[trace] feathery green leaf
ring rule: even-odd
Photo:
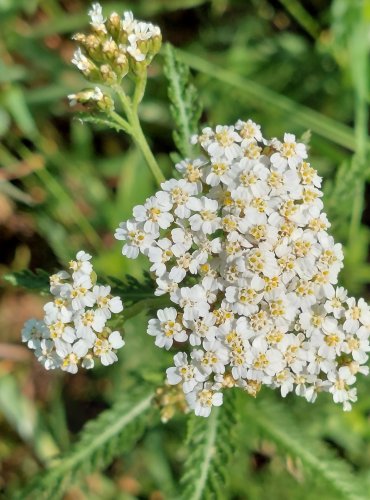
[[[12,273],[7,274],[2,278],[14,286],[18,286],[26,289],[36,291],[42,294],[48,294],[50,285],[49,284],[49,274],[46,270],[38,269],[34,272],[26,269]]]
[[[189,81],[190,72],[189,67],[178,59],[174,49],[170,44],[166,44],[165,51],[165,62],[164,71],[169,83],[168,88],[168,95],[171,101],[170,110],[176,126],[176,130],[173,133],[174,142],[183,156],[187,157],[191,157],[191,142],[190,144],[191,135],[197,131],[198,124],[202,110],[197,93],[196,88]]]
[[[219,408],[213,408],[210,416],[206,418],[194,416],[190,417],[187,442],[189,451],[181,481],[182,488],[181,499],[186,500],[199,500],[213,498],[221,500],[225,498],[224,491],[227,480],[227,467],[233,451],[236,446],[235,440],[236,436],[236,423],[235,394],[227,394],[223,405]]]
[[[39,500],[52,498],[55,500],[60,497],[66,487],[73,481],[77,474],[87,474],[106,467],[112,460],[116,456],[127,450],[135,444],[147,425],[154,393],[147,390],[135,396],[126,397],[107,410],[102,413],[95,419],[87,423],[82,431],[79,439],[69,452],[59,458],[49,470],[38,475],[25,490],[22,490],[17,498],[35,499]]]
[[[329,487],[333,494],[333,498],[342,498],[348,500],[364,500],[368,498],[361,486],[359,478],[352,475],[351,471],[343,460],[339,459],[320,443],[313,440],[311,436],[305,435],[304,429],[295,422],[282,404],[276,401],[272,404],[265,399],[261,401],[250,399],[245,407],[246,419],[248,423],[248,429],[255,427],[262,436],[275,443],[278,449],[300,460],[306,471],[310,472],[315,479]]]
[[[154,291],[154,283],[149,273],[144,271],[143,276],[144,278],[142,282],[130,275],[126,274],[123,281],[113,276],[109,276],[107,282],[112,288],[112,293],[121,297],[126,306],[134,303],[140,300],[153,297]]]

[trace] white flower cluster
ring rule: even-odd
[[[313,403],[319,391],[331,392],[334,400],[348,410],[356,399],[355,381],[357,373],[368,374],[366,363],[369,351],[370,309],[363,299],[348,298],[345,289],[336,286],[343,259],[342,249],[327,232],[329,225],[322,203],[321,180],[316,171],[307,161],[306,147],[291,134],[285,134],[284,141],[263,139],[259,124],[240,120],[233,126],[217,126],[215,130],[206,127],[192,142],[201,146],[202,155],[194,160],[185,160],[175,166],[182,177],[164,182],[161,190],[133,210],[134,218],[120,224],[115,236],[124,242],[123,255],[135,259],[140,252],[148,257],[157,282],[156,295],[168,294],[174,306],[159,310],[156,318],[149,321],[148,333],[155,337],[155,345],[168,349],[175,343],[184,346],[174,357],[174,366],[166,370],[169,384],[181,384],[189,405],[197,415],[208,416],[212,406],[222,405],[222,388],[238,386],[255,396],[262,385],[278,389],[284,398],[291,391]]]
[[[68,263],[72,273],[61,271],[50,277],[50,291],[55,299],[44,306],[45,315],[43,321],[31,319],[26,322],[22,331],[22,340],[27,343],[28,347],[34,350],[38,360],[47,370],[59,368],[70,373],[77,373],[79,365],[88,369],[93,368],[95,358],[100,359],[103,365],[110,365],[118,359],[115,351],[125,345],[119,331],[113,331],[105,325],[114,313],[120,313],[123,309],[121,299],[110,294],[110,287],[94,284],[96,277],[90,260],[91,256],[83,251],[79,251],[75,260]]]
[[[73,39],[81,45],[74,54],[72,62],[89,80],[111,84],[118,82],[131,70],[135,75],[143,72],[160,49],[162,40],[160,28],[150,23],[142,22],[134,19],[132,12],[128,11],[124,12],[122,17],[115,12],[111,13],[107,19],[103,18],[102,7],[99,3],[94,3],[89,13],[92,33],[88,35],[80,33],[75,34]]]

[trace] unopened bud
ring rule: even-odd
[[[99,58],[101,54],[101,40],[95,35],[90,34],[92,35],[87,36],[84,45],[89,56],[93,59]]]
[[[153,58],[159,52],[162,45],[162,36],[160,30],[158,34],[157,34],[151,39],[152,43],[152,48],[151,50]]]
[[[111,40],[106,40],[103,44],[102,48],[102,52],[105,58],[109,60],[113,60],[118,56],[119,50],[117,45],[113,39],[109,39]]]
[[[84,44],[86,40],[86,35],[81,33],[77,33],[72,36],[72,40],[76,41],[77,43]]]
[[[106,22],[106,27],[108,32],[113,38],[117,40],[119,37],[120,32],[121,28],[121,18],[118,13],[114,12],[110,14],[110,15]]]
[[[106,64],[105,64],[100,67],[100,74],[102,79],[104,83],[109,85],[110,84],[116,83],[117,79],[117,76],[110,65]]]
[[[147,62],[145,59],[142,61],[138,61],[131,57],[130,57],[129,61],[130,69],[134,75],[140,78],[146,73],[147,69]]]
[[[129,69],[129,64],[127,56],[123,53],[119,53],[118,57],[116,59],[113,64],[113,66],[117,74],[120,78],[122,78],[128,73]]]
[[[144,40],[139,40],[141,39],[137,40],[136,40],[135,44],[139,50],[142,54],[146,55],[150,49],[152,44],[150,39]]]
[[[112,98],[109,95],[105,94],[104,94],[102,99],[101,100],[97,102],[97,106],[100,111],[105,112],[109,112],[114,110],[114,102]]]

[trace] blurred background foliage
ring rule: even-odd
[[[325,202],[334,237],[345,245],[345,267],[340,278],[349,291],[369,298],[370,268],[368,247],[370,234],[368,106],[369,100],[368,74],[370,3],[365,0],[138,0],[130,2],[103,2],[104,12],[132,9],[136,16],[160,25],[164,39],[179,48],[179,58],[191,67],[195,84],[204,107],[202,123],[225,124],[249,117],[262,125],[266,136],[280,136],[288,130],[310,142],[311,163],[324,178]],[[126,137],[107,129],[80,124],[68,106],[66,95],[86,86],[70,62],[74,47],[70,34],[87,26],[88,2],[80,0],[0,0],[0,275],[26,268],[53,270],[83,248],[93,253],[96,273],[123,278],[126,272],[142,280],[143,261],[129,261],[121,257],[120,246],[111,235],[119,222],[130,215],[133,205],[142,202],[156,187],[139,152],[132,147]],[[3,284],[0,294],[0,495],[7,499],[57,454],[66,450],[84,423],[112,404],[118,395],[147,380],[160,383],[170,357],[155,349],[145,334],[145,314],[130,319],[125,326],[127,344],[116,367],[71,376],[43,372],[19,342],[21,325],[30,316],[42,317],[42,298]],[[178,417],[164,427],[156,417],[132,451],[119,455],[104,472],[91,473],[84,481],[70,486],[65,498],[84,499],[174,498],[182,464],[186,453],[183,443],[187,418]],[[335,498],[313,473],[308,474],[295,447],[289,445],[289,426],[284,447],[274,433],[262,433],[247,411],[240,426],[239,448],[230,469],[231,485],[226,499],[292,499]],[[312,407],[292,396],[278,403],[284,421],[284,411],[300,432],[344,462],[370,496],[370,381],[359,379],[359,401],[351,413],[345,414],[324,397]],[[142,124],[165,175],[171,175],[172,163],[168,154],[175,150],[162,55],[158,56],[150,67],[150,77],[141,113]],[[266,391],[258,398],[274,401],[279,398]],[[245,395],[241,404],[252,406]]]

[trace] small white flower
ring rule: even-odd
[[[250,140],[262,141],[261,126],[252,121],[249,119],[245,122],[241,120],[238,120],[235,126],[243,140],[252,141]]]
[[[22,334],[22,342],[26,342],[28,347],[31,349],[36,349],[40,344],[43,339],[47,338],[48,334],[48,329],[44,322],[39,320],[33,319],[29,319],[31,320],[27,320],[23,327],[21,334]]]
[[[78,364],[79,358],[75,352],[73,351],[73,347],[68,343],[61,341],[56,344],[56,351],[57,355],[61,358],[61,369],[70,373],[73,374],[77,373],[78,369]]]
[[[91,19],[91,26],[99,28],[104,25],[105,20],[104,20],[102,12],[102,6],[98,3],[94,3],[88,13]]]
[[[135,219],[139,222],[143,222],[144,224],[143,228],[146,233],[152,234],[156,234],[159,229],[167,229],[173,220],[173,215],[168,212],[173,207],[168,193],[161,191],[154,196],[148,199],[145,204],[134,207],[133,212]]]
[[[127,242],[123,247],[122,254],[129,258],[136,259],[140,252],[144,253],[149,249],[153,243],[154,239],[159,235],[155,234],[149,234],[144,231],[142,224],[137,223],[129,220],[129,221],[121,223],[119,227],[115,233],[115,238],[119,240],[123,240]]]
[[[208,376],[212,373],[224,373],[225,369],[225,366],[228,362],[228,351],[219,341],[215,340],[210,341],[206,340],[203,343],[204,350],[200,349],[193,351],[191,355],[192,359],[196,362],[199,367],[201,372]]]
[[[107,319],[111,318],[112,313],[116,314],[122,312],[123,308],[122,302],[119,297],[114,297],[110,294],[111,290],[110,286],[101,286],[95,285],[92,292],[94,297],[97,308],[97,314],[101,314]]]
[[[195,346],[201,345],[203,339],[210,341],[214,340],[219,329],[215,326],[216,318],[211,314],[206,314],[205,317],[199,318],[195,320],[183,320],[184,326],[191,331],[189,338],[190,345]]]
[[[118,359],[116,354],[114,351],[124,346],[125,344],[124,340],[122,339],[121,334],[117,331],[113,331],[115,332],[110,333],[107,339],[101,338],[97,338],[94,344],[93,351],[95,355],[101,359],[101,363],[105,366],[107,366],[117,361]]]
[[[250,281],[245,280],[240,283],[239,286],[235,286],[227,287],[225,293],[225,299],[236,313],[247,316],[257,311],[258,309],[258,303],[263,299],[263,294],[261,291],[264,285],[264,281],[256,276]]]
[[[241,149],[239,144],[242,140],[239,134],[235,130],[233,126],[225,126],[217,125],[214,136],[211,138],[210,143],[207,148],[209,154],[214,157],[221,157],[224,155],[228,160],[232,160],[237,157],[241,153]]]
[[[175,256],[179,257],[188,251],[191,247],[193,243],[193,236],[186,228],[178,227],[171,230],[171,237],[174,244],[172,250]]]
[[[137,22],[134,18],[133,13],[130,11],[125,11],[123,14],[123,18],[121,21],[121,26],[124,31],[129,34],[133,32],[137,23]]]
[[[288,166],[293,168],[297,166],[303,159],[307,158],[306,146],[302,143],[297,143],[296,140],[295,135],[286,133],[284,136],[284,142],[275,141],[273,144],[278,150],[278,153],[274,153],[271,157],[271,162],[273,166],[279,170],[281,170]]]
[[[332,313],[336,319],[343,317],[345,311],[343,305],[347,299],[347,294],[346,290],[342,287],[338,287],[336,288],[332,287],[326,294],[327,299],[324,305],[325,310],[329,313]]]
[[[350,298],[345,302],[348,308],[345,313],[345,321],[343,327],[346,332],[351,333],[355,333],[359,329],[360,325],[370,325],[370,311],[369,307],[366,303],[362,298],[356,303],[356,300],[354,298]]]
[[[50,291],[53,295],[57,295],[59,294],[61,289],[65,284],[65,280],[66,280],[70,279],[70,275],[68,272],[64,271],[60,271],[55,274],[51,275],[49,279],[50,283]]]
[[[75,52],[71,62],[75,65],[76,65],[78,69],[84,73],[89,73],[93,67],[94,67],[92,62],[82,53],[81,48],[78,48]]]
[[[130,43],[130,44],[127,48],[128,53],[135,61],[140,62],[144,61],[146,56],[145,55],[140,49],[137,45],[135,39],[137,37],[131,38]],[[132,36],[131,34],[130,37]]]
[[[86,338],[95,338],[95,332],[102,332],[105,325],[107,319],[105,315],[100,313],[94,309],[84,309],[84,310],[75,315],[74,323],[76,329],[77,337]]]
[[[175,167],[180,173],[184,175],[184,177],[188,182],[193,183],[197,183],[197,190],[201,189],[201,185],[200,180],[202,176],[202,167],[206,164],[205,160],[199,158],[195,160],[186,159],[175,165]]]
[[[35,355],[37,359],[44,367],[47,370],[55,369],[60,367],[62,361],[60,357],[56,352],[55,343],[49,339],[43,339],[35,350]]]
[[[211,381],[206,383],[197,385],[194,390],[186,394],[186,399],[188,403],[190,408],[194,410],[196,416],[209,417],[213,405],[214,406],[221,406],[223,401],[223,397],[222,393],[217,391],[213,390]]]
[[[352,375],[349,371],[345,370],[339,369],[339,373],[328,373],[328,379],[332,384],[331,388],[330,386],[329,392],[333,395],[333,399],[335,403],[342,403],[344,411],[349,411],[351,408],[351,402],[355,402],[357,399],[356,389],[348,387],[356,381],[356,377]]]
[[[161,186],[164,191],[170,193],[171,201],[174,207],[174,214],[180,218],[185,219],[189,217],[191,213],[191,211],[188,205],[190,197],[197,194],[198,189],[196,183],[191,183],[183,179],[178,180],[170,179],[169,181],[163,182]]]
[[[155,272],[158,277],[162,277],[165,273],[167,269],[167,262],[173,258],[172,242],[168,238],[164,238],[160,240],[157,240],[156,245],[149,248],[148,255],[149,260],[153,263],[150,269],[151,271]]]
[[[205,378],[201,373],[196,366],[188,363],[187,353],[178,352],[174,357],[174,362],[175,366],[171,367],[166,370],[167,378],[168,383],[172,385],[176,385],[181,382],[183,383],[182,387],[185,394],[191,392],[199,382],[203,382]]]
[[[198,212],[190,217],[189,220],[192,230],[197,231],[201,231],[205,234],[210,234],[214,232],[220,228],[220,223],[221,219],[218,215],[218,204],[217,200],[212,200],[204,196],[200,199],[196,198],[191,198],[187,206],[193,211]]]
[[[150,319],[148,326],[148,334],[156,337],[155,344],[159,347],[167,349],[170,349],[174,341],[183,342],[187,340],[187,336],[182,324],[177,321],[177,313],[176,309],[171,307],[156,311],[158,319]]]
[[[199,285],[196,285],[190,288],[188,287],[179,288],[171,293],[171,300],[180,306],[184,310],[183,316],[184,320],[194,320],[198,318],[207,314],[210,307],[207,301],[206,293],[203,287]]]

